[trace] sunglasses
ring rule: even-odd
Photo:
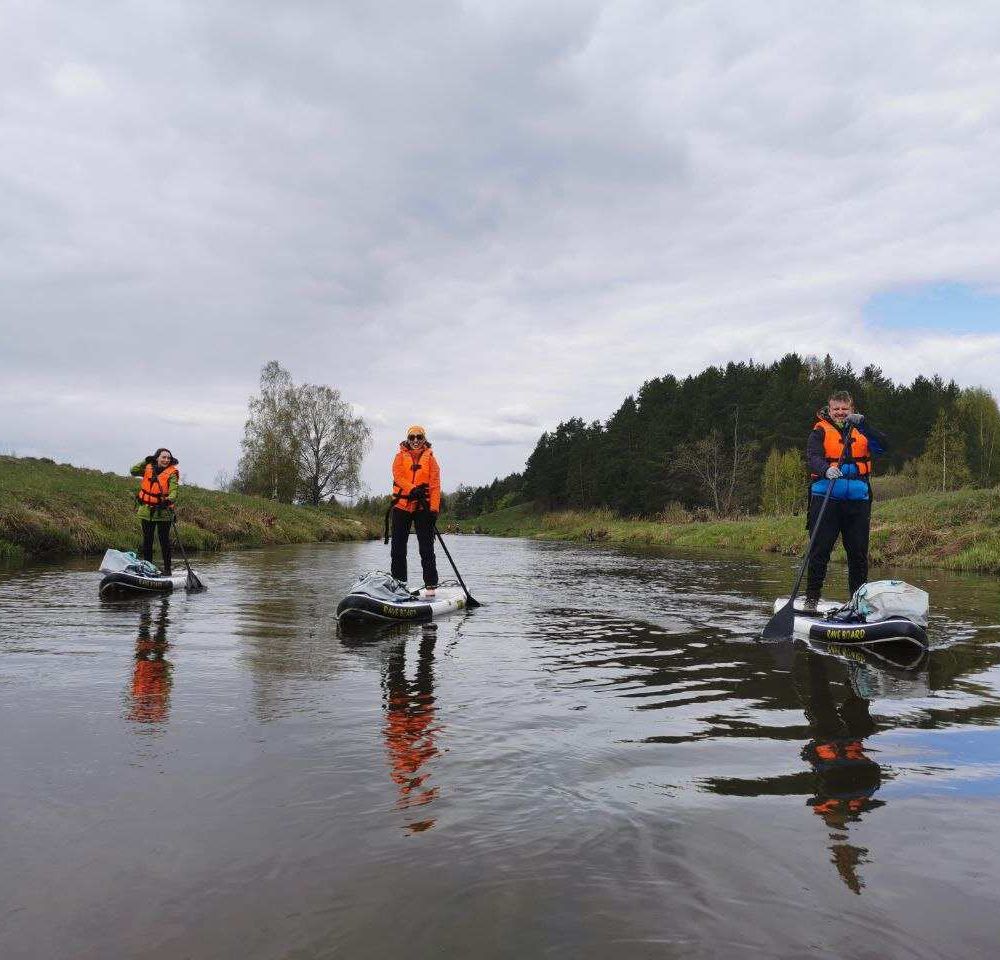
[[[424,434],[409,434],[407,438],[410,441],[423,441],[425,438]]]

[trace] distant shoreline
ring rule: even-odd
[[[11,562],[102,554],[107,547],[130,550],[138,546],[140,526],[135,511],[136,478],[55,463],[47,459],[0,456],[0,560]],[[334,508],[289,505],[265,499],[182,485],[178,502],[179,528],[187,551],[215,550],[276,544],[373,539],[377,534],[364,518],[349,517]]]
[[[551,540],[662,545],[683,548],[733,549],[746,552],[801,556],[808,542],[803,515],[757,516],[736,520],[677,522],[622,518],[609,510],[564,511],[541,511],[531,504],[521,504],[452,524],[461,532]],[[1000,574],[1000,487],[916,495],[874,503],[870,554],[872,566],[902,566],[936,568]],[[843,559],[842,547],[838,546],[833,559]]]

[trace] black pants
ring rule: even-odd
[[[163,561],[162,569],[165,575],[171,573],[171,564],[172,558],[170,536],[170,522],[154,521],[143,519],[141,521],[143,538],[142,551],[143,558],[152,563],[154,532],[158,535]]]
[[[806,597],[812,599],[820,598],[830,556],[839,536],[843,541],[848,563],[849,590],[852,595],[867,579],[871,508],[871,500],[839,500],[829,499],[809,558]],[[813,495],[810,500],[808,526],[810,533],[815,529],[815,522],[824,498]]]
[[[422,568],[424,585],[430,587],[438,585],[438,575],[434,550],[434,529],[435,517],[428,511],[411,512],[394,508],[391,512],[391,575],[404,583],[407,578],[407,545],[411,524],[415,525]]]

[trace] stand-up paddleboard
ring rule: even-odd
[[[123,572],[104,575],[100,583],[99,590],[101,597],[156,593],[166,593],[187,589],[187,571],[169,576],[144,576],[133,573]]]
[[[135,555],[114,550],[107,550],[101,564],[100,571],[103,575],[99,588],[100,597],[119,597],[131,595],[159,594],[188,589],[189,577],[186,570],[167,576],[160,573],[153,565],[138,559]]]
[[[353,625],[401,623],[425,623],[466,607],[466,595],[460,586],[438,586],[434,597],[428,597],[426,590],[410,591],[407,586],[381,571],[373,571],[357,579],[350,592],[337,606],[337,620],[342,625]]]
[[[819,600],[815,612],[805,610],[797,603],[794,609],[794,634],[800,638],[838,644],[858,644],[874,647],[881,644],[904,642],[916,645],[925,650],[928,646],[927,630],[915,621],[902,617],[892,617],[875,621],[827,619],[827,615],[842,609],[843,604],[832,601]],[[787,604],[788,598],[778,598],[773,605],[775,613]]]
[[[434,599],[428,599],[424,590],[418,591],[416,596],[406,600],[393,600],[376,598],[364,593],[350,593],[339,604],[337,610],[338,621],[343,625],[384,624],[391,623],[420,623],[427,622],[466,607],[466,596],[460,587],[438,587]]]

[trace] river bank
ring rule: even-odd
[[[134,497],[136,479],[53,462],[46,459],[0,456],[0,559],[12,561],[98,554],[107,548],[134,549],[140,536]],[[178,503],[180,526],[187,550],[210,550],[278,544],[369,539],[377,534],[364,520],[345,516],[328,508],[293,506],[259,498],[183,485]]]
[[[623,518],[608,510],[544,512],[529,504],[521,504],[454,524],[462,532],[552,540],[655,544],[686,548],[732,549],[800,556],[808,541],[803,515],[757,516],[738,520],[702,522],[679,520],[675,522]],[[870,554],[872,566],[889,565],[931,567],[1000,574],[1000,488],[908,496],[874,503]],[[833,559],[843,561],[843,549],[838,546]]]

